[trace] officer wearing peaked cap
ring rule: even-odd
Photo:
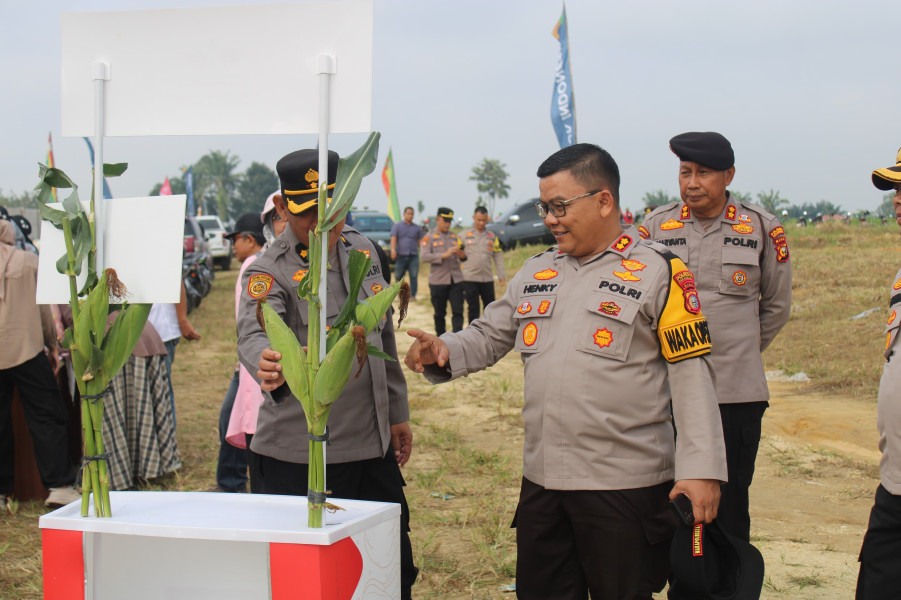
[[[678,178],[682,200],[660,207],[647,216],[640,231],[642,235],[658,241],[683,260],[696,276],[701,305],[708,320],[713,347],[712,359],[716,375],[716,390],[722,417],[729,470],[729,483],[724,487],[717,520],[724,530],[745,541],[749,541],[750,529],[748,490],[752,479],[760,436],[761,422],[769,397],[761,354],[788,321],[791,303],[791,267],[785,231],[777,218],[759,206],[741,201],[726,191],[735,174],[735,158],[731,143],[717,132],[688,132],[670,139],[670,148],[680,161]]]
[[[872,600],[897,597],[901,586],[901,342],[898,337],[901,330],[901,269],[892,280],[889,292],[889,313],[885,328],[885,364],[879,388],[877,428],[880,436],[879,447],[882,453],[880,464],[880,481],[859,558],[860,567],[856,596],[857,600]],[[893,207],[897,223],[901,227],[901,150],[899,150],[895,165],[873,171],[871,179],[877,188],[884,191],[893,190]]]
[[[437,384],[488,368],[513,349],[521,354],[524,368],[524,419],[523,476],[515,521],[517,541],[517,597],[526,600],[583,600],[588,597],[648,600],[664,586],[669,568],[669,545],[676,526],[667,507],[670,499],[684,492],[691,500],[695,520],[707,523],[715,519],[720,483],[726,476],[725,453],[709,358],[710,340],[690,271],[662,246],[639,238],[636,228],[622,229],[619,217],[619,170],[611,155],[594,144],[574,144],[550,156],[538,169],[540,200],[536,208],[559,245],[527,260],[510,282],[503,297],[487,306],[482,317],[461,331],[437,337],[416,329],[407,332],[416,339],[404,359],[409,367]],[[674,437],[673,418],[680,434]]]
[[[440,335],[446,331],[446,317],[448,300],[450,302],[452,316],[451,321],[452,331],[460,331],[463,327],[464,288],[463,283],[464,279],[461,267],[461,261],[466,259],[466,253],[457,234],[449,231],[455,214],[450,208],[440,207],[437,213],[435,229],[421,240],[421,260],[431,264],[429,283],[431,299],[434,311],[435,334]]]
[[[278,363],[280,355],[272,350],[256,318],[257,298],[264,297],[305,346],[307,342],[308,303],[297,296],[297,287],[309,269],[308,250],[311,230],[318,223],[318,191],[323,184],[331,191],[335,185],[339,156],[329,151],[328,178],[322,182],[318,168],[318,149],[294,151],[276,163],[282,193],[272,198],[281,214],[287,214],[287,228],[244,272],[237,327],[239,359],[260,384],[264,396],[251,446],[252,472],[261,472],[260,493],[307,495],[308,437],[303,409],[286,385]],[[369,358],[357,378],[352,377],[335,403],[329,419],[330,443],[327,453],[327,485],[335,498],[391,502],[401,504],[401,598],[409,598],[416,576],[409,536],[409,514],[403,490],[405,484],[399,467],[408,461],[412,446],[406,383],[399,362]],[[359,291],[361,301],[388,286],[387,273],[383,273],[374,243],[342,222],[328,232],[327,325],[336,318],[349,293],[348,259],[352,251],[366,252],[374,261]],[[390,313],[368,337],[369,343],[391,356],[397,357],[394,329]]]

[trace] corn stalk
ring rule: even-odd
[[[76,381],[82,400],[82,423],[84,439],[81,516],[88,516],[92,492],[95,516],[112,516],[109,494],[109,473],[102,433],[104,405],[103,400],[112,379],[127,362],[143,330],[151,305],[147,304],[130,305],[123,300],[128,292],[113,269],[107,269],[98,277],[95,268],[96,244],[94,214],[94,189],[91,194],[90,215],[86,214],[78,198],[76,184],[61,170],[40,165],[40,183],[36,186],[41,217],[63,231],[67,251],[57,262],[57,270],[68,277],[73,324],[64,334],[62,346],[70,351]],[[48,206],[52,199],[51,192],[53,187],[73,190],[62,204],[62,210]],[[118,176],[127,168],[126,164],[104,165],[105,176]],[[77,278],[87,263],[86,281],[79,291]],[[107,329],[108,315],[117,312],[111,326]],[[111,297],[122,304],[110,304]]]
[[[363,178],[374,170],[377,158],[379,134],[374,132],[363,146],[348,157],[339,160],[335,190],[331,203],[326,202],[326,186],[321,186],[318,204],[319,218],[316,229],[309,232],[309,269],[297,288],[298,297],[308,302],[307,350],[292,331],[262,297],[258,300],[260,322],[266,333],[272,348],[281,354],[282,373],[292,393],[302,405],[309,435],[308,492],[308,527],[315,528],[323,527],[323,510],[339,508],[326,501],[325,465],[323,447],[328,419],[332,404],[340,395],[347,383],[356,359],[358,375],[369,355],[388,360],[395,360],[368,342],[367,337],[384,317],[396,296],[401,295],[400,320],[405,315],[409,294],[409,283],[396,282],[365,301],[358,300],[359,290],[372,262],[370,257],[360,252],[351,252],[348,263],[350,295],[327,332],[325,357],[319,362],[321,326],[319,309],[326,290],[326,282],[321,280],[322,253],[320,240],[344,218],[352,204]]]

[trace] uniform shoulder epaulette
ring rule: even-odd
[[[768,211],[761,205],[750,202],[744,202],[734,198],[733,204],[737,204],[751,211],[755,212],[763,218],[763,219],[768,221],[777,219],[777,217]],[[731,201],[734,197],[730,196]]]
[[[655,208],[649,213],[645,216],[645,220],[654,216],[658,214],[661,214],[680,205],[682,201],[678,200],[679,201],[673,201],[659,206]]]
[[[667,246],[657,241],[643,238],[641,241],[641,245],[646,246],[661,255],[667,261],[673,258],[678,258],[675,254],[671,252]]]

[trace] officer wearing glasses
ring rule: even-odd
[[[682,492],[690,498],[696,522],[710,522],[716,517],[720,483],[726,479],[725,452],[709,357],[711,343],[690,270],[663,246],[642,240],[634,227],[623,231],[619,215],[619,170],[613,158],[597,145],[577,144],[554,153],[538,169],[540,200],[536,207],[559,245],[526,261],[509,284],[503,297],[486,308],[483,316],[461,332],[435,336],[415,329],[408,332],[415,340],[404,359],[409,368],[437,384],[491,367],[512,349],[520,353],[524,366],[524,449],[521,493],[515,519],[517,531],[517,596],[524,599],[640,598],[647,599],[663,588],[669,569],[669,546],[675,527],[667,502]],[[680,436],[674,438],[673,416]]]

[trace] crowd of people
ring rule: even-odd
[[[508,283],[501,248],[484,207],[474,209],[472,228],[453,232],[454,210],[439,207],[432,230],[424,233],[408,206],[390,233],[394,279],[410,278],[411,300],[417,300],[419,261],[426,262],[435,331],[408,330],[413,341],[406,353],[399,352],[390,315],[368,337],[369,344],[399,361],[369,360],[341,393],[329,423],[328,486],[335,497],[400,503],[402,510],[400,538],[402,598],[411,598],[418,571],[413,561],[402,471],[414,448],[404,366],[437,385],[489,368],[512,350],[520,353],[524,368],[524,425],[523,472],[516,516],[516,596],[529,599],[649,598],[669,583],[669,598],[757,597],[763,581],[763,559],[750,543],[750,489],[769,395],[761,356],[790,318],[792,271],[786,231],[777,216],[728,192],[737,170],[731,142],[717,132],[688,132],[671,138],[681,199],[647,212],[639,226],[619,203],[620,173],[614,158],[598,145],[578,143],[555,152],[538,167],[539,213],[558,245],[526,260]],[[334,189],[339,155],[329,151],[327,173],[320,175],[317,150],[298,150],[276,164],[280,185],[258,212],[241,215],[228,235],[242,264],[235,290],[238,362],[220,411],[216,491],[307,495],[308,434],[303,409],[288,390],[279,360],[255,315],[262,296],[305,345],[307,335],[307,304],[295,291],[309,268],[310,231],[317,223],[320,185]],[[9,446],[8,397],[14,384],[23,396],[42,480],[52,494],[75,493],[73,466],[56,453],[63,417],[51,387],[31,388],[52,376],[57,353],[51,318],[30,303],[27,318],[12,313],[27,308],[15,295],[32,293],[37,259],[16,247],[13,223],[0,220],[0,327],[6,337],[12,322],[28,329],[29,346],[0,360],[0,445]],[[882,476],[860,557],[858,598],[886,598],[901,587],[901,449],[901,373],[895,353],[901,317],[901,271],[893,282],[878,412]],[[359,292],[361,300],[390,283],[392,268],[380,247],[342,221],[328,233],[329,323],[349,294],[348,256],[359,250],[374,260]],[[154,310],[165,319],[148,327],[157,331],[169,369],[178,338],[200,339],[177,305]],[[881,190],[894,190],[894,206],[901,224],[901,151],[894,166],[872,172],[873,183]],[[0,494],[11,493],[11,472],[6,451],[0,469]],[[710,556],[725,544],[732,560]]]

